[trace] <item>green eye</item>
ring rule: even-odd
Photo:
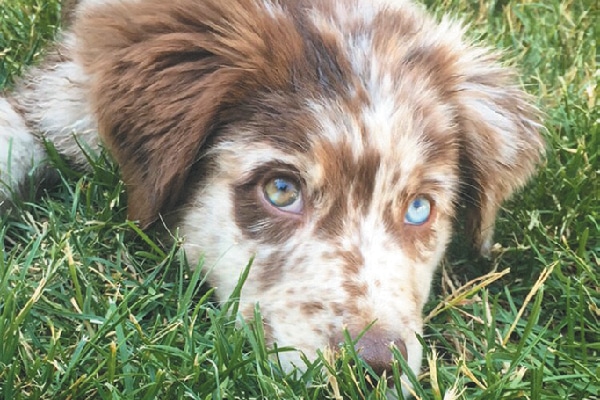
[[[294,180],[287,178],[281,178],[277,177],[268,181],[264,187],[264,193],[265,197],[270,204],[279,209],[286,212],[297,213],[297,214],[302,212],[303,204],[299,185]]]

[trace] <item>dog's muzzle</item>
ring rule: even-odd
[[[385,373],[388,380],[388,385],[392,385],[393,381],[393,364],[394,358],[392,350],[392,346],[396,347],[404,359],[408,362],[408,354],[406,345],[402,339],[395,337],[392,333],[374,328],[367,331],[357,340],[354,346],[356,351],[363,361],[369,365],[378,376],[382,376]],[[331,341],[337,345],[344,342],[343,336],[339,336]],[[360,335],[351,335],[353,338]],[[399,373],[403,372],[400,369]]]

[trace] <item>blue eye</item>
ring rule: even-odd
[[[288,178],[278,177],[270,180],[266,183],[263,190],[266,200],[273,206],[283,211],[298,214],[302,212],[303,204],[301,193],[299,186],[294,180]]]
[[[431,213],[431,204],[430,200],[423,196],[419,196],[414,199],[409,205],[405,215],[405,223],[412,225],[421,225],[428,221]]]

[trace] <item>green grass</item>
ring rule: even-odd
[[[334,399],[339,390],[341,398],[383,398],[384,387],[369,391],[361,365],[349,345],[337,361],[325,354],[303,374],[285,375],[265,350],[261,327],[235,323],[236,302],[214,305],[199,273],[190,271],[177,245],[163,245],[152,231],[145,234],[125,220],[123,187],[113,166],[101,158],[91,174],[81,175],[61,165],[62,182],[34,203],[22,203],[14,214],[0,218],[0,399],[24,399],[279,398]],[[600,111],[598,49],[600,11],[597,0],[549,0],[527,1],[431,0],[427,3],[435,12],[454,12],[469,20],[473,36],[506,49],[523,71],[523,82],[545,110],[549,154],[536,179],[506,206],[498,222],[494,262],[465,258],[457,245],[442,267],[426,311],[427,325],[423,339],[427,356],[426,367],[414,386],[417,397],[426,399],[600,399]],[[0,0],[0,86],[10,87],[25,65],[40,59],[40,51],[57,30],[60,8],[56,0]],[[475,280],[492,267],[496,272]]]

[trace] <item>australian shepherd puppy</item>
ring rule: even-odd
[[[392,373],[390,346],[396,346],[416,374],[421,364],[422,309],[427,299],[433,274],[448,244],[458,207],[464,207],[466,230],[475,247],[485,254],[490,250],[495,217],[503,201],[528,180],[539,161],[543,147],[538,113],[518,84],[514,70],[501,64],[497,53],[465,39],[463,26],[449,18],[434,19],[419,6],[404,0],[82,0],[74,13],[74,22],[39,66],[30,70],[13,91],[0,100],[0,199],[7,206],[30,175],[40,180],[52,175],[42,141],[50,141],[69,162],[86,168],[82,147],[93,153],[103,145],[117,161],[127,188],[129,218],[146,228],[160,218],[183,235],[186,254],[193,266],[202,256],[211,267],[208,278],[221,299],[231,294],[245,265],[255,257],[240,298],[242,316],[251,319],[255,304],[259,302],[268,342],[294,347],[311,359],[318,349],[337,347],[346,329],[356,340],[357,351],[377,373]],[[281,353],[283,365],[303,366],[299,353]]]

